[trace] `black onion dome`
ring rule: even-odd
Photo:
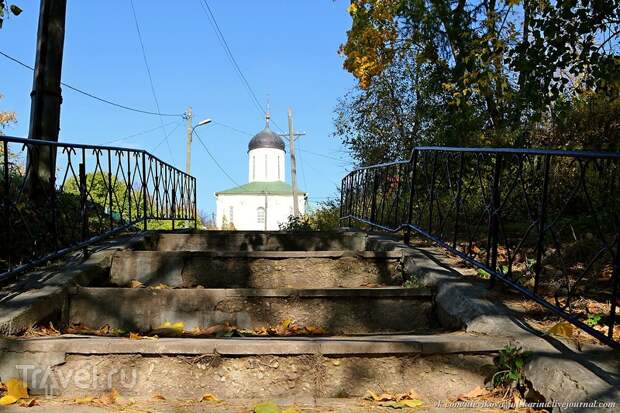
[[[279,135],[275,133],[267,126],[263,130],[254,136],[249,143],[248,150],[251,150],[261,148],[272,148],[279,149],[285,151],[285,145],[283,141]]]

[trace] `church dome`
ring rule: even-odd
[[[273,148],[283,150],[285,150],[285,145],[283,141],[279,135],[275,133],[267,126],[263,130],[254,136],[249,143],[248,150],[251,150],[261,148]]]

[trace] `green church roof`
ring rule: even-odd
[[[292,195],[292,186],[285,182],[279,181],[272,181],[270,182],[253,182],[233,188],[222,191],[216,192],[216,195],[255,195],[259,194],[261,195],[265,194],[270,195]],[[305,192],[298,189],[298,195],[305,195]]]

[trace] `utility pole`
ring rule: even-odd
[[[193,123],[192,116],[193,118],[192,112],[192,108],[193,107],[189,106],[186,114],[187,126],[187,131],[186,154],[186,174],[190,175],[191,157],[191,147],[193,135],[193,128],[192,121]]]
[[[31,95],[31,107],[28,139],[58,142],[60,123],[60,112],[62,100],[60,87],[65,33],[66,5],[66,0],[41,0],[38,27],[35,68],[33,78],[33,87]],[[53,190],[56,154],[55,147],[30,145],[28,149],[26,189],[33,201],[44,199],[49,195],[49,191]]]
[[[291,161],[291,177],[292,183],[293,205],[293,215],[297,218],[299,215],[299,211],[297,189],[297,177],[295,151],[294,140],[295,142],[295,135],[293,125],[293,117],[292,108],[289,107],[288,112],[289,141],[289,145]]]

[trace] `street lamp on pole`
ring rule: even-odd
[[[190,108],[187,115],[188,125],[188,130],[186,150],[186,172],[189,176],[190,172],[191,160],[191,147],[194,130],[199,127],[206,125],[212,122],[212,119],[208,118],[201,121],[195,125],[192,126],[192,119],[191,108]]]

